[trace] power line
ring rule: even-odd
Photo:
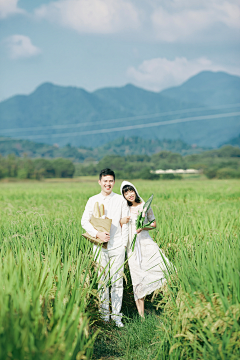
[[[78,136],[108,133],[114,132],[118,132],[136,129],[153,127],[164,126],[174,124],[194,121],[213,120],[221,118],[232,117],[240,115],[240,112],[230,112],[232,113],[220,114],[208,115],[191,117],[179,119],[174,119],[166,121],[156,122],[146,124],[132,125],[121,127],[112,128],[106,129],[92,130],[80,132],[68,133],[61,134],[41,135],[34,135],[24,136],[24,139],[43,139],[47,137],[53,138],[54,137]],[[8,140],[10,139],[6,139],[6,141]]]
[[[184,113],[200,111],[213,110],[229,108],[234,107],[239,107],[240,103],[235,104],[230,104],[204,108],[205,107],[191,108],[180,110],[165,112],[146,115],[139,115],[127,117],[98,121],[94,123],[89,122],[73,124],[59,125],[48,125],[39,127],[17,128],[6,129],[0,130],[2,134],[12,132],[18,132],[37,131],[54,129],[56,130],[74,128],[88,126],[94,126],[104,124],[113,123],[117,123],[120,121],[124,122],[127,121],[134,121],[148,119],[170,115],[184,114]]]

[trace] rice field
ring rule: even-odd
[[[148,297],[146,305],[146,318],[143,322],[138,318],[133,299],[130,277],[127,264],[125,270],[125,288],[123,306],[125,327],[119,331],[113,324],[106,325],[99,320],[97,286],[98,276],[91,252],[91,244],[82,238],[81,217],[88,198],[100,191],[95,179],[89,178],[85,181],[0,183],[0,359],[28,360],[35,359],[77,360],[86,359],[150,359],[239,359],[240,355],[240,210],[240,181],[235,180],[133,181],[144,200],[154,193],[152,206],[157,222],[157,228],[151,235],[174,265],[176,269],[161,292],[154,294],[154,298]],[[115,192],[119,193],[120,181],[116,181]]]

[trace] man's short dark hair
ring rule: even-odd
[[[109,175],[113,176],[115,182],[115,175],[114,171],[108,168],[104,168],[106,169],[101,170],[99,175],[99,179],[100,181],[102,177],[105,176]]]

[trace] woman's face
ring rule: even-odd
[[[136,194],[134,190],[128,190],[128,191],[124,193],[124,195],[125,199],[131,202],[134,202],[136,198]]]

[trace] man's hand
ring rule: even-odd
[[[137,234],[141,233],[143,229],[141,228],[136,230]]]
[[[107,232],[98,232],[96,235],[97,239],[98,238],[103,242],[108,242],[110,239],[110,234]]]

